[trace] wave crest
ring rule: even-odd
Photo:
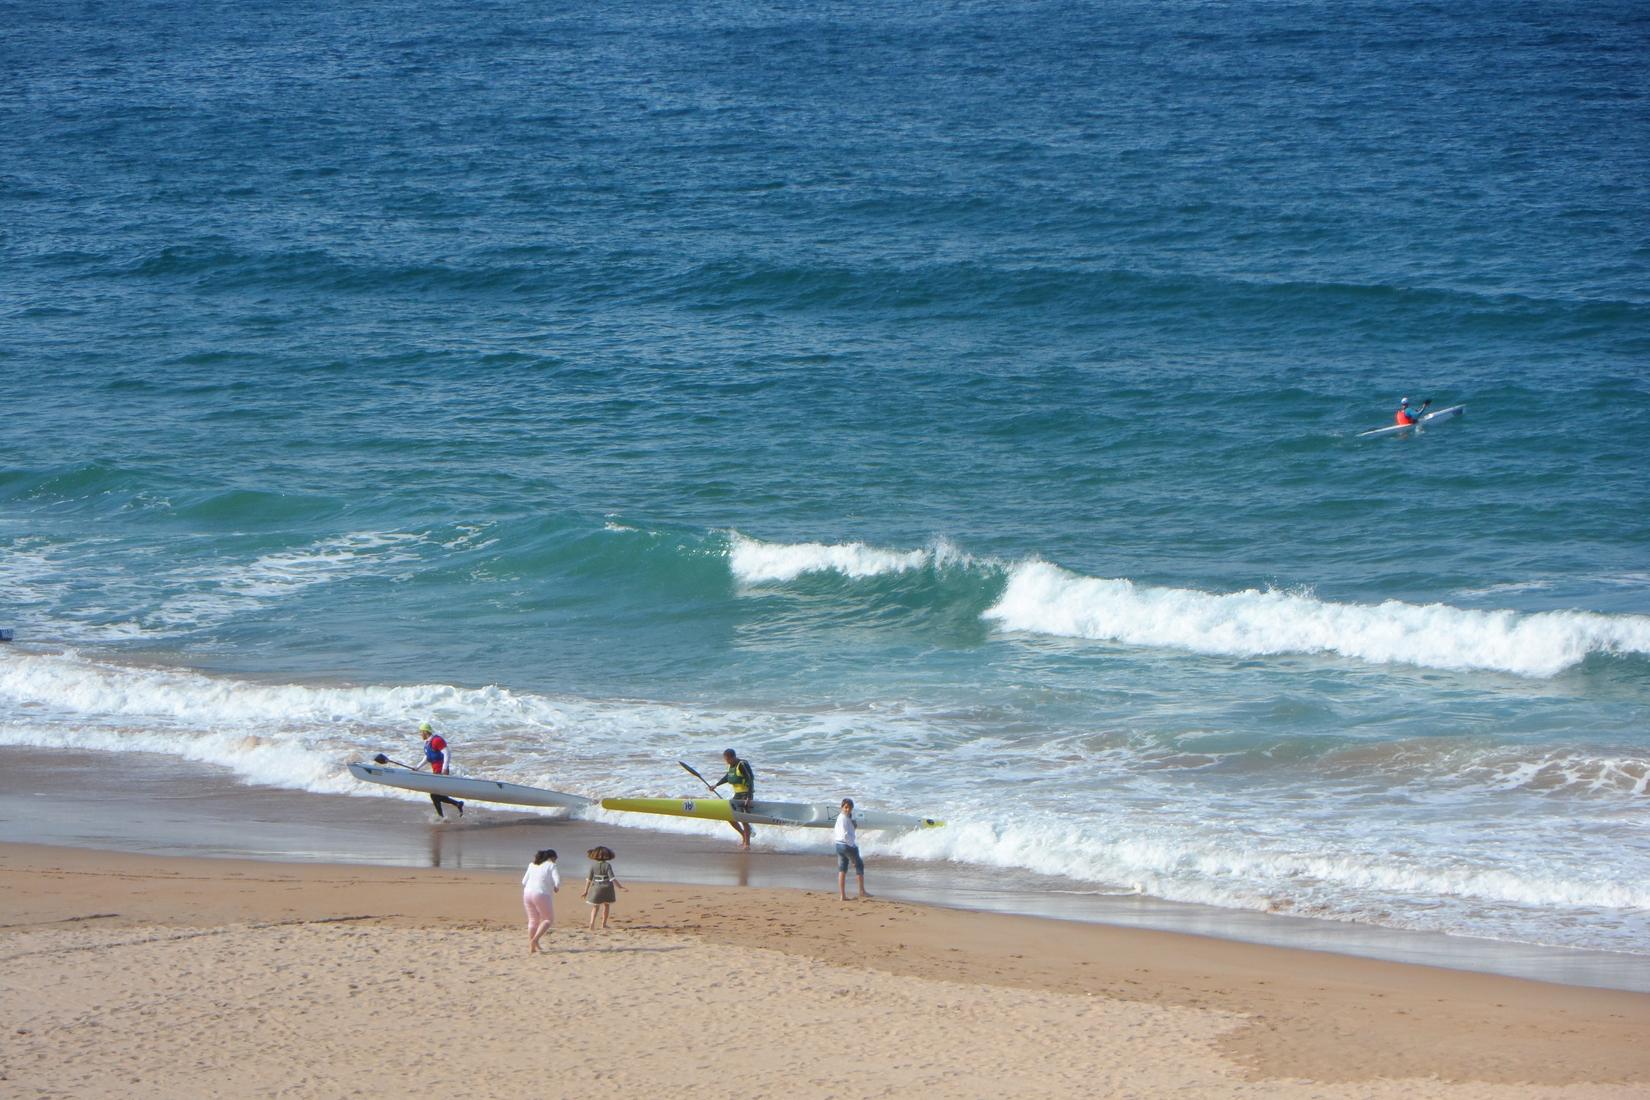
[[[1536,612],[1467,609],[1439,603],[1421,605],[1394,600],[1373,604],[1327,601],[1303,590],[1255,589],[1221,594],[1179,587],[1140,585],[1125,578],[1088,577],[1035,558],[1011,564],[973,557],[944,542],[918,550],[891,550],[861,543],[768,543],[733,532],[728,543],[729,567],[734,579],[747,585],[786,584],[808,574],[831,573],[854,581],[950,566],[959,569],[983,607],[980,619],[1003,630],[1243,658],[1296,654],[1329,654],[1377,664],[1403,664],[1454,671],[1483,670],[1536,678],[1552,677],[1596,655],[1650,656],[1650,616],[1572,610]],[[943,598],[958,599],[960,592],[948,588]]]
[[[1221,595],[1180,588],[1138,586],[1129,580],[1082,577],[1045,562],[1026,562],[1014,568],[999,600],[984,615],[1009,630],[1184,650],[1204,654],[1248,657],[1296,653],[1328,653],[1376,663],[1401,663],[1441,669],[1502,671],[1529,677],[1549,677],[1576,665],[1593,653],[1650,655],[1650,617],[1573,611],[1528,613],[1470,610],[1441,604],[1417,605],[1391,600],[1375,605],[1324,601],[1302,592],[1249,590]]]
[[[941,542],[930,548],[908,551],[880,549],[861,542],[831,544],[817,543],[785,544],[764,542],[733,532],[729,541],[729,563],[734,579],[747,584],[790,582],[807,573],[835,572],[853,580],[923,569],[963,557],[951,544]]]

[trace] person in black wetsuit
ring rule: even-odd
[[[712,790],[729,783],[732,793],[730,801],[734,811],[749,812],[754,794],[754,773],[748,762],[740,758],[734,749],[729,748],[723,755],[727,770],[726,774],[712,786]],[[732,824],[742,837],[741,847],[748,849],[754,836],[754,827],[748,823],[736,821]]]

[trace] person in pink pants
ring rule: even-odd
[[[538,850],[522,878],[523,904],[526,912],[529,940],[529,953],[540,953],[539,939],[552,927],[554,921],[553,895],[560,887],[560,878],[556,866],[557,854],[553,849]]]

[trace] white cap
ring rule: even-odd
[[[1400,404],[1407,406],[1410,400],[1406,397],[1402,397]]]

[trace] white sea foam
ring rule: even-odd
[[[18,708],[89,717],[159,720],[197,725],[296,722],[336,723],[412,715],[439,704],[452,688],[315,688],[286,684],[261,684],[209,676],[185,670],[125,666],[88,659],[71,652],[63,654],[21,654],[0,663],[0,697]]]
[[[611,781],[615,748],[645,735],[676,746],[709,736],[722,743],[718,730],[749,727],[750,719],[638,702],[594,704],[494,686],[464,688],[443,684],[386,686],[261,683],[177,669],[133,666],[89,658],[76,652],[44,653],[8,648],[0,651],[0,744],[107,751],[139,750],[216,763],[252,782],[313,791],[333,791],[359,787],[342,775],[343,764],[380,750],[415,749],[414,727],[429,718],[461,744],[460,771],[484,768],[497,778],[589,794]],[[646,753],[647,767],[657,772],[659,752]]]
[[[102,576],[96,566],[87,566],[84,559],[112,540],[93,538],[69,544],[52,544],[43,539],[21,539],[0,553],[0,613],[6,616],[0,627],[26,622],[31,633],[69,642],[98,643],[128,641],[146,634],[140,624],[123,617],[125,613],[87,604],[85,598],[88,591],[106,596],[128,584],[126,576]],[[65,603],[76,603],[72,610],[64,610]]]
[[[999,600],[984,615],[1009,630],[1242,657],[1297,653],[1330,653],[1375,663],[1402,663],[1434,668],[1495,670],[1533,677],[1550,677],[1581,662],[1590,654],[1650,654],[1650,616],[1565,611],[1524,614],[1506,610],[1486,611],[1388,601],[1377,605],[1328,602],[1300,592],[1249,590],[1221,595],[1181,588],[1138,586],[1128,580],[1082,577],[1046,562],[1032,561],[1016,565]]]
[[[459,524],[455,526],[457,534],[446,540],[438,543],[442,549],[454,552],[474,552],[489,548],[500,541],[499,537],[490,533],[494,529],[492,524]],[[412,536],[401,536],[407,538]]]
[[[1650,907],[1650,887],[1606,863],[1555,865],[1537,861],[1490,861],[1443,842],[1419,851],[1376,844],[1346,848],[1340,838],[1315,837],[1309,850],[1304,837],[1203,824],[1193,819],[1109,820],[1097,825],[1036,813],[993,822],[959,817],[944,828],[873,839],[874,850],[913,859],[958,861],[1134,889],[1167,900],[1435,930],[1599,946],[1606,944],[1580,928],[1564,930],[1554,917],[1619,910],[1629,914]],[[1548,919],[1529,920],[1537,912]]]
[[[1485,586],[1457,589],[1454,594],[1459,597],[1471,599],[1517,595],[1548,590],[1553,587],[1553,582],[1546,580],[1530,580],[1518,582],[1503,582]]]
[[[52,602],[66,586],[66,582],[58,578],[58,571],[42,540],[23,539],[15,542],[0,554],[0,606],[15,608]]]
[[[147,752],[224,767],[248,783],[320,793],[345,793],[358,786],[331,754],[285,736],[259,736],[239,728],[182,730],[161,726],[102,722],[98,723],[58,724],[23,721],[0,723],[0,744],[97,752]]]
[[[420,536],[397,532],[361,531],[319,541],[307,546],[264,554],[248,562],[193,564],[164,578],[169,585],[188,585],[190,589],[167,599],[147,619],[171,629],[194,629],[219,623],[279,601],[300,590],[347,578],[384,572],[415,557],[410,544],[417,542]]]
[[[387,574],[417,557],[414,546],[422,537],[402,532],[359,531],[239,561],[222,559],[170,561],[160,547],[127,547],[118,561],[99,557],[107,540],[87,539],[59,546],[20,541],[0,556],[0,605],[29,610],[33,636],[71,644],[168,637],[217,625],[277,603],[304,589],[357,577]]]
[[[735,579],[747,584],[778,583],[788,582],[808,573],[835,572],[854,579],[905,572],[925,568],[948,551],[941,548],[900,551],[880,549],[858,542],[839,544],[808,543],[784,544],[762,542],[734,532],[729,541],[730,567]]]
[[[1259,786],[1199,782],[1150,766],[1164,751],[1162,743],[1116,744],[1105,757],[1105,797],[1096,797],[1094,760],[1051,769],[1043,745],[1001,740],[959,725],[959,715],[906,705],[773,712],[694,708],[627,700],[590,700],[487,687],[266,683],[7,647],[0,650],[0,744],[99,751],[146,751],[222,766],[246,782],[314,792],[385,795],[348,777],[342,764],[382,751],[410,760],[417,721],[428,717],[453,738],[462,770],[588,796],[698,794],[675,759],[711,760],[729,744],[755,757],[768,797],[827,802],[851,792],[868,808],[945,817],[947,828],[906,834],[868,833],[867,853],[1036,872],[1107,890],[1134,888],[1170,900],[1596,947],[1622,946],[1650,925],[1650,889],[1640,861],[1620,859],[1620,805],[1643,790],[1646,760],[1499,750],[1432,754],[1433,775],[1414,780],[1432,798],[1423,801],[1408,781],[1372,804],[1368,774],[1335,779],[1316,772]],[[984,796],[987,767],[1009,776],[1028,766],[1039,781],[1012,801]],[[589,817],[676,832],[704,832],[716,825],[590,811]],[[768,829],[761,843],[793,852],[819,849],[820,833]],[[1550,813],[1530,813],[1530,799],[1592,789],[1610,797],[1567,802]],[[1366,800],[1342,813],[1321,808],[1353,798]]]
[[[1628,756],[1604,756],[1576,753],[1543,753],[1534,759],[1510,756],[1502,751],[1482,755],[1461,768],[1460,778],[1493,791],[1532,791],[1545,794],[1568,794],[1640,797],[1650,792],[1650,760]]]

